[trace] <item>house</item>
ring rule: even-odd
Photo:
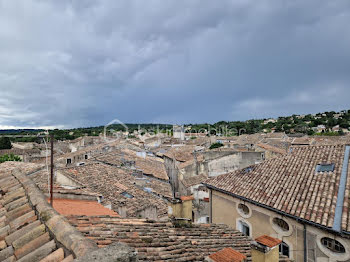
[[[97,202],[74,199],[54,199],[52,208],[47,199],[32,180],[37,172],[42,172],[43,165],[19,162],[7,162],[0,165],[0,261],[16,261],[41,262],[58,261],[66,262],[119,261],[131,262],[140,261],[209,261],[222,262],[224,257],[230,261],[250,261],[257,262],[264,261],[269,262],[278,261],[276,250],[279,240],[264,236],[260,236],[254,240],[238,231],[221,224],[216,225],[212,224],[192,225],[189,221],[179,220],[156,221],[148,219],[124,219],[114,212],[102,206]]]
[[[168,214],[168,203],[167,199],[171,199],[171,188],[169,183],[161,180],[144,175],[140,173],[99,162],[92,161],[82,166],[61,169],[57,170],[57,183],[62,186],[74,188],[84,188],[99,194],[103,196],[102,204],[106,205],[123,217],[139,217],[148,218],[156,220],[161,220],[167,218]]]
[[[278,121],[275,119],[272,118],[264,120],[263,124],[265,125],[269,123],[275,123]]]
[[[212,223],[223,223],[241,231],[245,234],[254,238],[264,234],[281,240],[280,249],[281,253],[296,261],[350,261],[350,222],[349,209],[350,181],[348,175],[348,168],[350,152],[350,146],[344,145],[328,145],[326,146],[314,146],[294,148],[289,154],[283,157],[271,159],[250,167],[229,173],[210,179],[204,183],[210,191],[210,218]]]
[[[204,150],[206,151],[195,151],[193,147],[179,147],[164,154],[164,161],[174,195],[174,198],[180,198],[181,196],[194,195],[193,206],[193,216],[192,218],[195,223],[207,223],[209,218],[209,192],[201,183],[205,181],[208,177],[216,176],[261,162],[264,158],[264,153],[260,152],[242,151],[244,152],[230,149]]]
[[[333,127],[332,126],[332,131],[335,132],[339,132],[340,131],[340,127],[341,126],[337,125]]]
[[[279,148],[268,144],[262,143],[260,143],[255,145],[255,151],[260,152],[264,152],[264,158],[267,160],[272,158],[279,157],[287,154],[286,150]]]
[[[316,132],[321,133],[321,132],[325,132],[327,129],[325,125],[318,125],[316,128]]]
[[[163,180],[168,181],[169,179],[166,172],[163,159],[155,156],[151,153],[144,151],[134,151],[126,148],[124,149],[119,149],[109,153],[103,153],[95,156],[94,160],[111,165],[130,169],[131,170],[139,170],[142,174],[154,177]]]

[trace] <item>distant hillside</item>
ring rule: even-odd
[[[349,130],[350,124],[350,110],[344,110],[340,112],[326,112],[314,114],[300,115],[294,115],[283,117],[264,119],[256,119],[244,121],[221,121],[214,124],[189,124],[185,125],[185,131],[191,133],[198,132],[215,134],[220,135],[225,135],[252,134],[262,132],[284,132],[288,134],[293,133],[302,133],[310,135],[342,135]],[[86,135],[93,136],[97,136],[104,131],[104,126],[68,129],[60,129],[51,130],[54,134],[56,139],[63,140],[71,140]],[[130,133],[140,129],[140,133],[150,132],[155,133],[160,132],[164,133],[172,130],[172,126],[164,124],[126,124]],[[21,130],[0,130],[0,135],[34,135],[43,130],[27,129]],[[108,127],[108,130],[112,129],[115,131],[126,131],[122,125],[116,124]],[[11,138],[12,141],[30,141],[35,139],[25,138],[17,138]]]

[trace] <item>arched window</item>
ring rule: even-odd
[[[247,205],[243,204],[239,204],[238,207],[241,212],[246,215],[250,214],[249,213],[249,209]]]
[[[250,228],[248,224],[242,221],[239,221],[239,231],[243,233],[244,235],[249,236],[250,236]]]
[[[289,227],[288,223],[284,220],[276,217],[276,218],[273,219],[273,223],[278,226],[281,230],[285,231],[289,231]]]
[[[288,245],[284,242],[282,242],[279,246],[279,253],[285,256],[289,257],[289,252],[290,250]]]
[[[330,250],[337,253],[345,253],[345,249],[343,245],[338,241],[337,240],[326,237],[325,237],[321,239],[321,244]]]

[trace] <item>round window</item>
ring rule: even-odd
[[[340,253],[345,253],[345,249],[343,245],[338,241],[337,240],[326,237],[325,237],[321,239],[321,244],[333,252]]]
[[[289,227],[288,223],[284,220],[279,218],[274,218],[273,221],[274,224],[278,226],[281,230],[285,231],[289,231]]]
[[[241,213],[245,214],[246,215],[250,214],[249,213],[249,209],[247,205],[243,204],[239,204],[238,207]]]

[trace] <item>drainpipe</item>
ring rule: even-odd
[[[210,188],[209,193],[209,223],[212,223],[212,191]]]
[[[307,235],[306,224],[303,224],[304,228],[303,232],[304,244],[304,262],[307,262],[307,241],[306,237]]]

